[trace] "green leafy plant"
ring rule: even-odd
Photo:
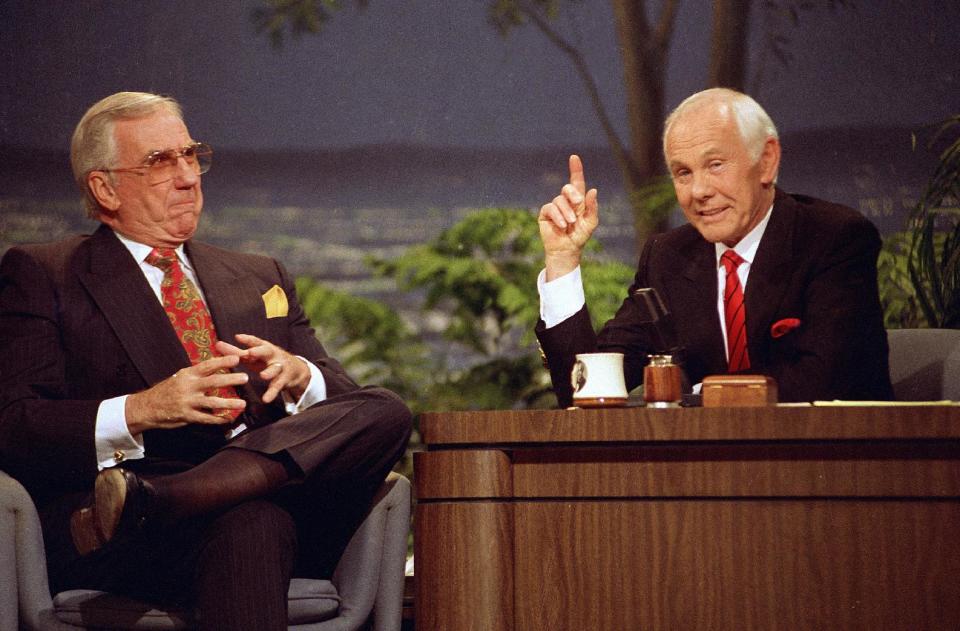
[[[370,260],[377,273],[394,279],[402,290],[424,292],[423,312],[441,314],[439,336],[449,345],[445,351],[447,360],[434,383],[433,399],[437,409],[489,409],[553,405],[548,375],[542,367],[532,331],[539,317],[539,299],[535,283],[543,262],[538,224],[527,209],[492,208],[475,211],[430,242],[410,249],[394,260]],[[596,324],[610,318],[619,304],[633,272],[625,265],[599,259],[600,246],[592,241],[582,269],[589,302]]]
[[[405,399],[415,412],[421,411],[426,403],[417,384],[427,381],[431,367],[428,362],[429,350],[417,333],[394,309],[378,301],[354,296],[332,289],[308,277],[301,277],[296,280],[297,293],[307,317],[318,331],[318,336],[328,352],[344,365],[353,377],[362,383],[381,385],[394,391]]]
[[[929,327],[941,328],[960,328],[960,122],[960,114],[943,123],[930,142],[930,147],[942,142],[947,145],[940,154],[939,163],[924,192],[910,216],[911,235],[908,267],[918,303]]]
[[[493,208],[475,211],[428,243],[411,247],[391,260],[368,258],[367,263],[375,273],[393,280],[398,289],[420,298],[419,316],[407,323],[396,310],[376,300],[350,296],[305,277],[297,280],[297,291],[309,319],[314,323],[325,346],[360,381],[387,386],[402,395],[416,412],[427,410],[494,409],[555,406],[547,371],[543,367],[532,331],[539,317],[539,298],[535,283],[544,258],[537,223],[529,210]],[[582,265],[586,295],[596,326],[610,318],[620,304],[632,276],[632,268],[602,259],[600,246],[592,241]]]
[[[877,261],[880,299],[883,308],[884,328],[921,328],[926,326],[926,321],[919,303],[909,268],[911,233],[907,231],[901,231],[888,235],[885,240]]]

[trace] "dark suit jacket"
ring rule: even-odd
[[[767,374],[778,382],[780,401],[847,399],[892,399],[887,360],[888,349],[878,294],[876,264],[881,242],[875,227],[860,214],[846,207],[777,190],[772,213],[751,268],[745,292],[747,335],[751,374]],[[687,225],[653,237],[645,245],[629,296],[638,288],[654,287],[672,313],[684,352],[686,374],[692,384],[728,370],[717,306],[717,265],[714,245],[704,240],[692,226]],[[570,371],[576,354],[598,350],[624,352],[627,387],[631,390],[642,382],[642,371],[652,350],[649,332],[639,325],[636,306],[628,296],[616,314],[595,336],[586,308],[565,321],[547,330],[541,320],[536,332],[548,360],[555,390],[561,407],[571,403]],[[787,318],[799,319],[801,325],[778,339],[771,334],[772,324]]]
[[[92,236],[78,236],[56,243],[11,248],[0,263],[0,380],[0,467],[21,480],[40,504],[47,497],[89,489],[97,471],[94,439],[95,419],[101,400],[140,391],[191,364],[163,309],[132,256],[110,229],[103,225]],[[325,378],[329,397],[358,388],[337,363],[328,357],[313,332],[296,297],[292,281],[280,263],[266,257],[232,252],[191,240],[186,247],[220,339],[231,342],[236,333],[251,333],[315,363]],[[180,429],[148,431],[143,435],[148,459],[199,462],[225,443],[221,428],[189,426]],[[275,284],[283,289],[290,303],[286,317],[267,318],[262,295]],[[253,373],[241,393],[249,403],[258,401],[266,385]],[[259,421],[268,421],[281,413],[252,406]]]

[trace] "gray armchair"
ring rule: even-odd
[[[894,389],[895,398],[899,401],[949,400],[960,401],[960,329],[888,329],[890,378]]]
[[[402,475],[391,473],[375,499],[371,511],[349,543],[331,580],[293,579],[289,592],[289,628],[301,631],[348,631],[359,629],[378,631],[398,631],[401,627],[404,572],[411,499],[410,482]],[[92,590],[73,590],[50,596],[41,530],[36,509],[24,486],[0,470],[0,631],[36,630],[41,631],[76,631],[80,629],[190,629],[190,612],[161,610],[140,601]]]

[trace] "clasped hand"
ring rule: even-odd
[[[248,348],[243,349],[222,341],[217,341],[216,350],[225,356],[235,356],[252,370],[259,372],[259,376],[270,384],[262,398],[262,402],[270,404],[282,391],[286,391],[294,400],[300,398],[310,382],[311,372],[304,361],[292,355],[283,349],[269,342],[249,334],[236,334],[236,340]]]
[[[232,421],[214,413],[219,410],[243,410],[247,404],[243,399],[214,396],[208,393],[218,388],[243,386],[248,380],[248,374],[230,371],[242,362],[269,384],[261,399],[269,404],[284,390],[294,399],[300,399],[312,376],[306,363],[276,345],[252,335],[238,334],[235,339],[246,349],[219,340],[214,348],[222,355],[180,370],[170,377],[141,392],[129,396],[126,405],[127,423],[130,433],[134,435],[153,428],[172,429],[191,423],[204,424],[226,424]]]

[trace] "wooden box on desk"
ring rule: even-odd
[[[772,377],[761,375],[716,375],[703,378],[702,385],[702,407],[759,407],[776,404],[778,400],[778,393],[776,381]]]

